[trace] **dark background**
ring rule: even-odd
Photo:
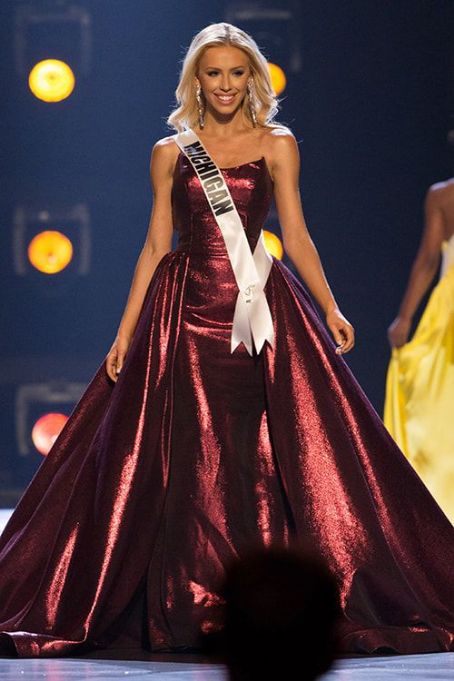
[[[397,312],[423,227],[423,199],[430,184],[453,175],[453,147],[447,143],[448,132],[453,127],[454,5],[450,1],[344,2],[335,0],[311,2],[250,3],[258,18],[242,22],[237,13],[249,3],[88,0],[78,3],[91,13],[93,42],[89,74],[80,77],[72,97],[56,105],[45,104],[30,94],[26,78],[16,73],[14,55],[15,13],[21,2],[0,3],[1,125],[0,187],[2,299],[1,312],[0,394],[2,399],[0,480],[5,504],[13,503],[43,458],[37,453],[18,458],[15,429],[15,393],[19,384],[59,380],[87,383],[111,346],[125,305],[137,257],[145,237],[152,202],[148,171],[151,148],[157,139],[173,132],[164,122],[172,109],[181,61],[193,35],[208,23],[227,20],[252,33],[267,59],[282,64],[287,70],[288,83],[277,119],[290,126],[299,142],[302,163],[301,190],[306,220],[340,308],[356,329],[356,347],[345,358],[381,416],[389,348],[385,331]],[[18,277],[13,268],[13,214],[17,203],[44,205],[49,201],[89,204],[92,233],[91,269],[87,276],[70,280],[56,291],[48,278]],[[271,213],[265,227],[279,234],[276,214]],[[288,19],[271,20],[275,7],[288,11]],[[27,4],[58,6],[66,3],[32,3]],[[49,31],[49,45],[56,37]]]

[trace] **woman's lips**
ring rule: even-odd
[[[215,96],[220,103],[223,104],[227,105],[232,103],[234,100],[236,95],[226,96],[215,95]]]

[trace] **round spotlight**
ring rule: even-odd
[[[73,247],[71,242],[65,235],[58,231],[47,230],[37,234],[31,241],[28,247],[28,256],[31,263],[36,269],[46,274],[54,274],[63,270],[72,259],[73,253]]]
[[[263,229],[265,245],[269,253],[274,256],[281,261],[284,252],[283,247],[281,241],[278,236],[271,232]]]
[[[276,64],[270,62],[268,64],[268,68],[271,79],[272,84],[274,91],[277,96],[285,89],[286,85],[286,77],[284,72],[281,67]]]
[[[34,445],[41,455],[46,456],[47,455],[68,419],[67,415],[60,413],[53,413],[51,412],[44,415],[37,420],[32,429],[31,437]]]
[[[39,99],[46,102],[58,102],[64,100],[73,92],[75,85],[75,77],[73,72],[69,65],[62,61],[54,59],[46,59],[36,64],[30,72],[28,81],[30,89],[35,96]]]

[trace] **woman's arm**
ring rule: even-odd
[[[171,193],[173,177],[174,159],[174,145],[169,143],[169,138],[165,138],[156,143],[152,150],[150,162],[150,174],[153,197],[153,202],[147,235],[136,265],[126,305],[119,326],[116,337],[106,357],[106,370],[109,377],[116,383],[136,327],[147,289],[157,266],[162,257],[171,250],[173,228],[171,202]]]
[[[304,217],[299,188],[300,159],[297,143],[293,135],[289,132],[273,131],[272,156],[271,168],[273,173],[275,200],[282,232],[284,249],[294,264],[298,272],[325,313],[326,322],[338,344],[337,352],[348,352],[354,345],[354,330],[352,326],[341,313],[326,278],[318,252],[308,230]]]
[[[399,347],[407,341],[411,326],[413,316],[436,273],[439,263],[441,251],[441,245],[445,234],[443,214],[439,205],[436,188],[432,185],[427,192],[424,205],[425,225],[418,251],[412,266],[407,286],[399,308],[398,314],[388,329],[388,338],[391,346]]]

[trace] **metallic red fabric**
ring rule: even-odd
[[[150,647],[154,652],[196,645],[198,632],[216,628],[222,607],[217,591],[226,563],[253,544],[286,543],[293,537],[315,541],[338,578],[345,617],[342,626],[344,651],[373,652],[384,647],[403,653],[454,650],[453,568],[454,564],[454,529],[398,448],[344,361],[300,280],[275,258],[265,290],[274,322],[275,349],[267,345],[251,358],[243,345],[230,354],[230,338],[237,288],[224,243],[198,180],[188,160],[180,153],[175,170],[172,198],[174,224],[179,236],[178,248],[161,259],[148,288],[132,344],[116,385],[107,377],[103,361],[49,453],[23,495],[0,538],[0,640],[3,646],[13,643],[19,656],[60,656],[95,647]],[[273,185],[264,158],[223,171],[253,249],[270,207]]]

